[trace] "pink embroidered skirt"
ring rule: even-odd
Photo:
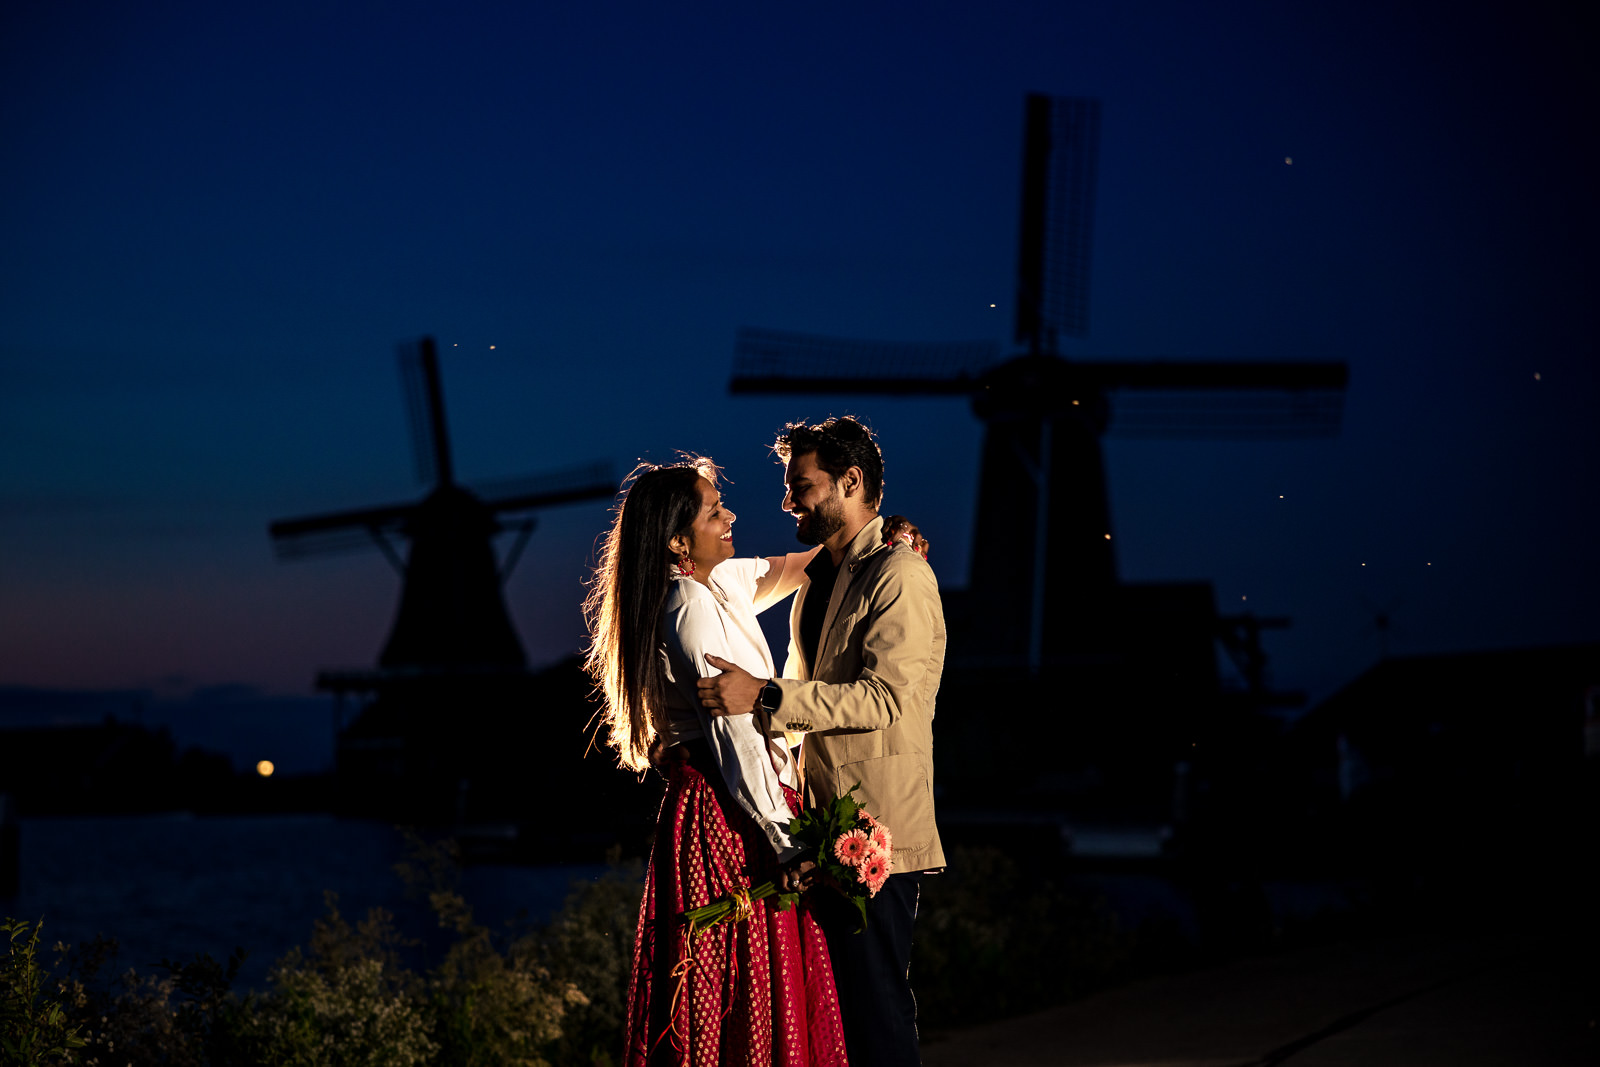
[[[689,941],[681,913],[720,898],[734,887],[750,888],[771,878],[778,868],[771,847],[752,819],[707,780],[717,770],[698,745],[692,760],[671,763],[639,919],[627,1008],[625,1058],[626,1067],[744,1065],[751,1067],[833,1067],[847,1063],[837,998],[825,938],[804,904],[783,913],[758,900],[749,921],[719,925]],[[791,808],[799,812],[799,795],[785,788]],[[693,960],[680,984],[681,963],[692,953]]]

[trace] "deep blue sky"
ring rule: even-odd
[[[1213,579],[1220,605],[1294,616],[1295,629],[1269,639],[1277,681],[1323,692],[1379,655],[1374,613],[1391,610],[1396,653],[1598,639],[1597,472],[1592,40],[1572,5],[1184,3],[719,6],[376,3],[9,3],[0,26],[0,375],[0,685],[151,688],[168,695],[218,683],[305,694],[317,667],[371,664],[391,621],[397,580],[378,555],[278,564],[265,534],[270,519],[415,495],[393,345],[429,331],[440,339],[458,469],[465,479],[507,477],[600,457],[619,465],[701,449],[728,465],[741,551],[785,551],[791,540],[766,442],[784,419],[856,411],[884,435],[889,505],[924,524],[943,583],[965,584],[981,432],[962,401],[728,397],[733,332],[741,323],[894,341],[1009,337],[1023,93],[1032,90],[1104,101],[1089,338],[1068,352],[1086,356],[1348,359],[1352,374],[1342,435],[1309,443],[1107,442],[1116,549],[1127,579]],[[536,663],[579,645],[581,581],[606,505],[547,512],[508,597]]]

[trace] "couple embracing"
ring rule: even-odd
[[[944,657],[945,628],[936,581],[914,536],[903,537],[880,516],[883,461],[871,430],[847,417],[785,427],[773,448],[785,465],[783,508],[795,517],[797,538],[811,550],[766,558],[734,558],[733,513],[719,495],[716,466],[706,459],[645,469],[632,481],[607,538],[587,607],[592,640],[587,664],[603,691],[610,742],[630,770],[657,766],[667,779],[638,927],[626,1019],[626,1065],[898,1065],[919,1063],[909,958],[921,876],[945,864],[933,815],[931,720]],[[860,782],[854,796],[893,833],[892,873],[868,905],[865,932],[852,905],[820,885],[787,825],[803,806],[825,806]],[[755,900],[745,918],[689,935],[683,912],[767,881],[805,895],[788,911]],[[789,658],[780,677],[755,614],[792,596]]]

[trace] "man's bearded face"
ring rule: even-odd
[[[825,542],[846,525],[843,489],[834,478],[817,465],[815,453],[792,458],[786,469],[785,478],[787,490],[782,507],[796,518],[796,537],[802,544],[817,545]]]

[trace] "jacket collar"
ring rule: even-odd
[[[841,562],[841,567],[853,574],[862,563],[877,553],[886,549],[882,539],[883,519],[880,514],[864,526],[851,541]]]

